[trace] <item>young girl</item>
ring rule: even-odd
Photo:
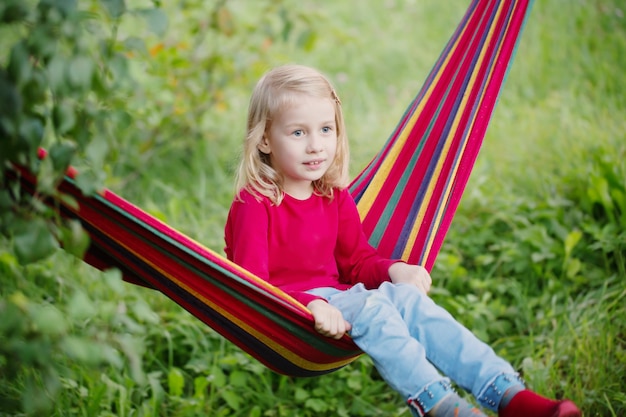
[[[513,368],[427,296],[432,279],[424,268],[380,257],[366,239],[355,204],[346,188],[348,181],[348,145],[340,100],[328,80],[316,70],[304,66],[288,65],[275,68],[260,79],[251,97],[243,156],[238,174],[237,195],[230,210],[225,230],[226,252],[228,258],[288,293],[306,306],[312,313],[317,331],[329,337],[339,338],[348,332],[357,346],[370,356],[383,378],[404,397],[414,416],[484,416],[482,412],[465,401],[454,391],[448,377],[475,396],[479,404],[505,417],[551,417],[580,416],[580,412],[571,401],[552,401],[527,390]]]

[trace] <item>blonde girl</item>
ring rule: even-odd
[[[452,388],[451,381],[473,394],[479,404],[503,417],[580,417],[579,409],[570,401],[552,401],[526,389],[511,365],[496,354],[428,296],[432,280],[425,268],[381,257],[369,243],[364,235],[356,206],[346,187],[348,180],[348,144],[340,100],[327,78],[313,68],[288,64],[271,70],[260,79],[251,97],[245,144],[237,180],[237,194],[232,204],[225,229],[226,255],[230,259],[294,297],[311,311],[316,330],[327,337],[340,338],[347,332],[359,347],[373,359],[374,364],[388,384],[405,398],[413,416],[485,416],[481,411],[461,398]]]

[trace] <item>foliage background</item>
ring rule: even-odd
[[[80,186],[87,192],[106,186],[209,247],[221,251],[223,222],[232,196],[232,177],[244,131],[247,100],[252,87],[264,70],[287,61],[317,66],[334,80],[345,105],[355,174],[377,151],[418,89],[468,4],[464,1],[402,0],[348,2],[187,0],[175,3],[151,1],[6,0],[0,7],[0,162],[21,161],[39,173],[42,195],[50,194],[69,162],[81,171]],[[436,285],[433,296],[521,371],[531,387],[549,396],[573,398],[589,416],[618,416],[626,413],[625,251],[626,241],[625,80],[626,21],[620,0],[536,1],[471,180],[433,274]],[[270,373],[160,294],[122,283],[116,271],[96,272],[72,256],[84,250],[85,238],[78,226],[61,222],[35,199],[19,198],[13,183],[2,174],[0,194],[0,415],[76,416],[214,416],[409,415],[402,400],[383,383],[367,357],[333,375],[312,379],[291,379]],[[34,154],[39,144],[51,151],[47,163],[38,163]]]

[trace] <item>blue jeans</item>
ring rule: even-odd
[[[432,299],[412,285],[385,282],[377,290],[367,290],[361,283],[344,292],[333,288],[319,288],[308,291],[325,299],[340,310],[345,318],[352,326],[350,334],[356,345],[371,357],[378,371],[388,384],[405,398],[411,406],[414,415],[422,416],[451,391],[450,379],[467,391],[471,392],[483,407],[496,411],[506,389],[522,383],[517,374],[509,363],[497,356],[491,347],[481,341],[457,321],[444,309],[434,303]]]

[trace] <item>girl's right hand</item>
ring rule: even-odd
[[[320,299],[317,299],[310,302],[307,307],[313,315],[315,322],[315,329],[322,335],[336,339],[340,339],[347,332],[351,330],[351,325],[343,317],[341,311],[324,300]]]
[[[423,267],[419,265],[412,265],[402,262],[395,262],[389,269],[389,276],[392,282],[399,285],[401,283],[414,285],[421,291],[426,294],[429,293],[432,283],[432,279],[428,271]]]

